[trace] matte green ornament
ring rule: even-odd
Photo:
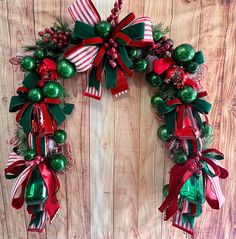
[[[41,89],[37,88],[35,88],[30,90],[29,89],[28,95],[28,99],[33,102],[38,102],[42,101],[43,97],[43,95]]]
[[[67,134],[66,131],[59,129],[61,130],[57,130],[54,135],[54,137],[53,137],[56,143],[61,144],[59,143],[63,143],[65,142],[67,138]]]
[[[62,77],[64,79],[68,79],[73,77],[74,76],[76,72],[76,68],[75,68],[74,64],[71,63],[67,60],[61,60],[61,61],[57,63],[57,71],[61,78]]]
[[[28,70],[26,71],[31,71],[35,70],[37,66],[36,61],[32,56],[27,56],[23,57],[23,58],[20,63],[23,69]]]
[[[165,184],[167,185],[164,185],[162,192],[165,199],[168,195],[169,193],[169,184]]]
[[[199,69],[199,64],[196,62],[192,61],[192,62],[187,63],[186,67],[185,67],[187,71],[187,72],[192,73],[196,73]]]
[[[25,160],[29,161],[35,158],[37,154],[36,153],[33,149],[28,149],[24,152],[24,156]]]
[[[131,48],[129,48],[128,51],[128,56],[132,59],[137,57],[139,52],[139,50],[137,48],[133,47]]]
[[[36,59],[40,60],[44,59],[46,55],[45,51],[41,49],[37,49],[34,54],[34,55],[36,58]]]
[[[161,77],[154,72],[150,72],[152,73],[147,74],[146,79],[150,86],[155,87],[157,87],[161,85],[162,81]]]
[[[192,61],[194,57],[195,53],[194,48],[189,44],[182,44],[175,48],[175,49],[173,53],[173,56],[176,62],[182,64]]]
[[[173,135],[169,133],[165,125],[161,126],[158,128],[158,129],[157,133],[159,138],[163,141],[168,141],[172,136]]]
[[[197,91],[195,91],[192,87],[188,86],[187,86],[181,90],[178,91],[177,96],[182,102],[187,104],[193,102],[197,97]]]
[[[134,65],[134,69],[139,72],[145,72],[147,68],[148,65],[147,60],[143,59],[138,59],[140,60],[135,61]]]
[[[107,38],[109,36],[111,29],[111,24],[106,21],[102,21],[95,26],[95,31],[99,36],[103,38]]]
[[[209,124],[204,123],[202,126],[201,131],[202,135],[205,137],[212,135],[212,133],[213,129],[211,125]]]
[[[47,189],[44,183],[43,179],[39,170],[37,169],[39,168],[35,168],[26,187],[25,194],[25,200],[27,205],[45,204],[43,203],[45,203],[48,197]]]
[[[153,38],[155,42],[159,41],[163,36],[163,33],[159,30],[157,30],[153,32]]]
[[[185,164],[188,158],[187,157],[182,150],[180,150],[176,151],[173,155],[173,159],[174,163],[176,163]]]
[[[182,197],[190,202],[198,204],[202,204],[205,200],[204,191],[204,184],[203,177],[202,175],[198,177],[193,176],[187,180],[183,186],[180,191],[180,194]]]
[[[60,172],[65,170],[67,165],[67,161],[66,157],[62,154],[56,154],[52,156],[49,160],[49,164],[51,169],[57,172]]]
[[[159,103],[163,101],[163,99],[159,96],[161,95],[158,94],[154,95],[151,99],[151,103],[153,106],[157,106]]]
[[[50,82],[46,82],[43,88],[43,93],[45,97],[52,98],[59,98],[61,97],[63,93],[63,89],[61,85],[57,82],[53,81],[48,81]]]

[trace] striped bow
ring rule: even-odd
[[[29,181],[34,170],[37,168],[39,171],[46,187],[48,196],[47,201],[42,205],[38,205],[37,211],[35,207],[29,205],[27,209],[29,214],[32,214],[32,218],[28,230],[31,231],[37,231],[42,232],[48,219],[51,221],[53,220],[56,214],[59,209],[59,204],[55,193],[59,190],[60,184],[58,180],[57,175],[53,171],[49,169],[45,163],[44,158],[38,155],[34,159],[30,161],[26,161],[23,157],[19,155],[12,151],[6,164],[5,173],[6,178],[11,179],[15,179],[13,183],[11,197],[12,202],[12,206],[17,209],[21,208],[24,203],[24,195],[26,187]],[[18,190],[20,192],[18,196],[17,195]]]
[[[150,19],[147,17],[142,17],[135,20],[135,16],[132,12],[128,15],[115,26],[111,26],[111,30],[108,38],[101,38],[96,32],[96,26],[101,22],[101,18],[91,0],[76,0],[69,8],[69,12],[75,22],[76,20],[73,37],[78,40],[79,44],[68,49],[64,56],[76,66],[77,72],[84,72],[88,71],[88,75],[87,86],[83,94],[96,99],[100,99],[102,94],[101,85],[101,80],[103,73],[105,73],[106,83],[106,88],[111,90],[112,96],[117,97],[126,93],[129,91],[125,75],[131,76],[134,74],[131,70],[132,62],[127,53],[126,46],[143,47],[153,43],[151,23]]]

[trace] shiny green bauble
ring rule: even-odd
[[[213,131],[212,126],[210,124],[206,124],[206,123],[202,125],[201,132],[204,137],[211,136]]]
[[[163,36],[163,33],[159,30],[157,30],[153,32],[153,38],[155,42],[159,41]]]
[[[41,49],[37,49],[34,54],[35,58],[39,60],[40,60],[44,59],[46,55],[45,51]]]
[[[168,195],[169,193],[169,184],[165,184],[167,185],[164,185],[162,192],[165,199]]]
[[[176,163],[185,164],[188,158],[187,157],[182,150],[180,150],[176,151],[173,155],[173,159],[174,163]]]
[[[57,82],[53,81],[48,81],[50,82],[46,82],[43,88],[43,93],[45,97],[52,98],[59,98],[61,97],[63,93],[63,89],[61,85]]]
[[[171,139],[172,135],[173,134],[169,133],[165,125],[161,126],[158,128],[157,134],[159,138],[163,141],[167,141]]]
[[[61,130],[57,130],[54,135],[54,137],[53,137],[55,142],[59,144],[62,143],[64,143],[65,142],[67,137],[67,133],[63,130],[59,129]]]
[[[24,152],[24,156],[25,160],[29,161],[34,159],[35,158],[37,154],[36,153],[33,149],[28,149]]]
[[[140,60],[135,61],[134,65],[134,69],[139,72],[145,72],[148,66],[148,64],[147,60],[143,59],[138,59]]]
[[[49,163],[50,167],[53,171],[60,172],[64,171],[65,170],[67,165],[67,161],[66,157],[62,154],[57,154],[53,155],[49,160]]]
[[[57,71],[61,78],[62,77],[64,79],[68,79],[73,77],[74,76],[76,72],[76,68],[75,68],[74,64],[73,64],[66,60],[62,60],[57,63]]]
[[[30,90],[29,89],[28,95],[28,99],[33,102],[38,102],[42,101],[43,97],[43,95],[41,89],[37,88],[35,88]]]
[[[32,71],[36,69],[37,65],[36,60],[31,56],[25,56],[21,61],[20,63],[22,68],[28,71]]]
[[[192,73],[196,73],[199,69],[199,64],[196,62],[193,61],[188,63],[187,64],[185,67],[185,69],[188,71],[186,72]]]
[[[44,204],[48,198],[48,194],[47,189],[45,185],[44,181],[38,168],[36,167],[33,171],[31,175],[30,179],[26,187],[25,192],[25,196],[24,194],[26,204],[29,205],[33,205]]]
[[[154,95],[151,99],[151,103],[153,106],[157,106],[160,102],[163,102],[163,99],[159,96],[161,95],[158,94]]]
[[[192,87],[188,86],[186,86],[186,87],[179,91],[178,90],[177,96],[182,102],[187,104],[193,102],[197,97],[197,91],[195,91]]]
[[[105,21],[102,21],[95,26],[95,31],[99,36],[103,38],[107,38],[110,34],[111,30],[111,24]]]
[[[162,81],[161,77],[156,74],[155,72],[150,72],[152,73],[147,74],[146,79],[149,85],[153,87],[157,87],[161,85],[160,84],[162,83]]]
[[[139,52],[139,50],[137,48],[133,47],[129,49],[128,50],[128,56],[132,59],[137,57]]]
[[[189,44],[182,44],[175,48],[175,49],[173,53],[173,56],[176,62],[182,64],[184,64],[193,60],[195,53],[194,48]]]

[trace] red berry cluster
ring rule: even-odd
[[[107,18],[107,22],[112,23],[114,24],[112,25],[117,25],[119,21],[119,15],[123,2],[123,0],[119,0],[115,2],[114,5],[113,10],[112,8],[110,16]]]
[[[71,33],[68,31],[62,32],[61,30],[57,30],[54,28],[46,28],[42,31],[38,32],[38,34],[46,44],[52,44],[56,47],[60,48],[64,47],[68,45],[71,37]]]
[[[110,38],[107,43],[104,44],[104,45],[106,48],[106,55],[107,55],[109,59],[109,63],[114,69],[116,66],[115,58],[116,60],[118,56],[116,48],[117,48],[117,44],[113,38]]]
[[[164,35],[158,42],[153,44],[152,49],[152,53],[153,53],[159,57],[163,57],[165,56],[167,52],[173,52],[174,48],[173,47],[173,41],[171,39],[167,39]]]

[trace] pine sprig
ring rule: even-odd
[[[164,28],[163,23],[160,23],[156,25],[152,25],[152,29],[154,33],[154,31],[158,31],[158,30],[162,32],[164,36],[165,35],[169,32],[170,32],[170,27],[168,26]]]
[[[17,128],[16,132],[16,136],[18,140],[17,151],[17,153],[23,156],[24,156],[25,152],[28,148],[27,137],[25,133],[21,127]]]

